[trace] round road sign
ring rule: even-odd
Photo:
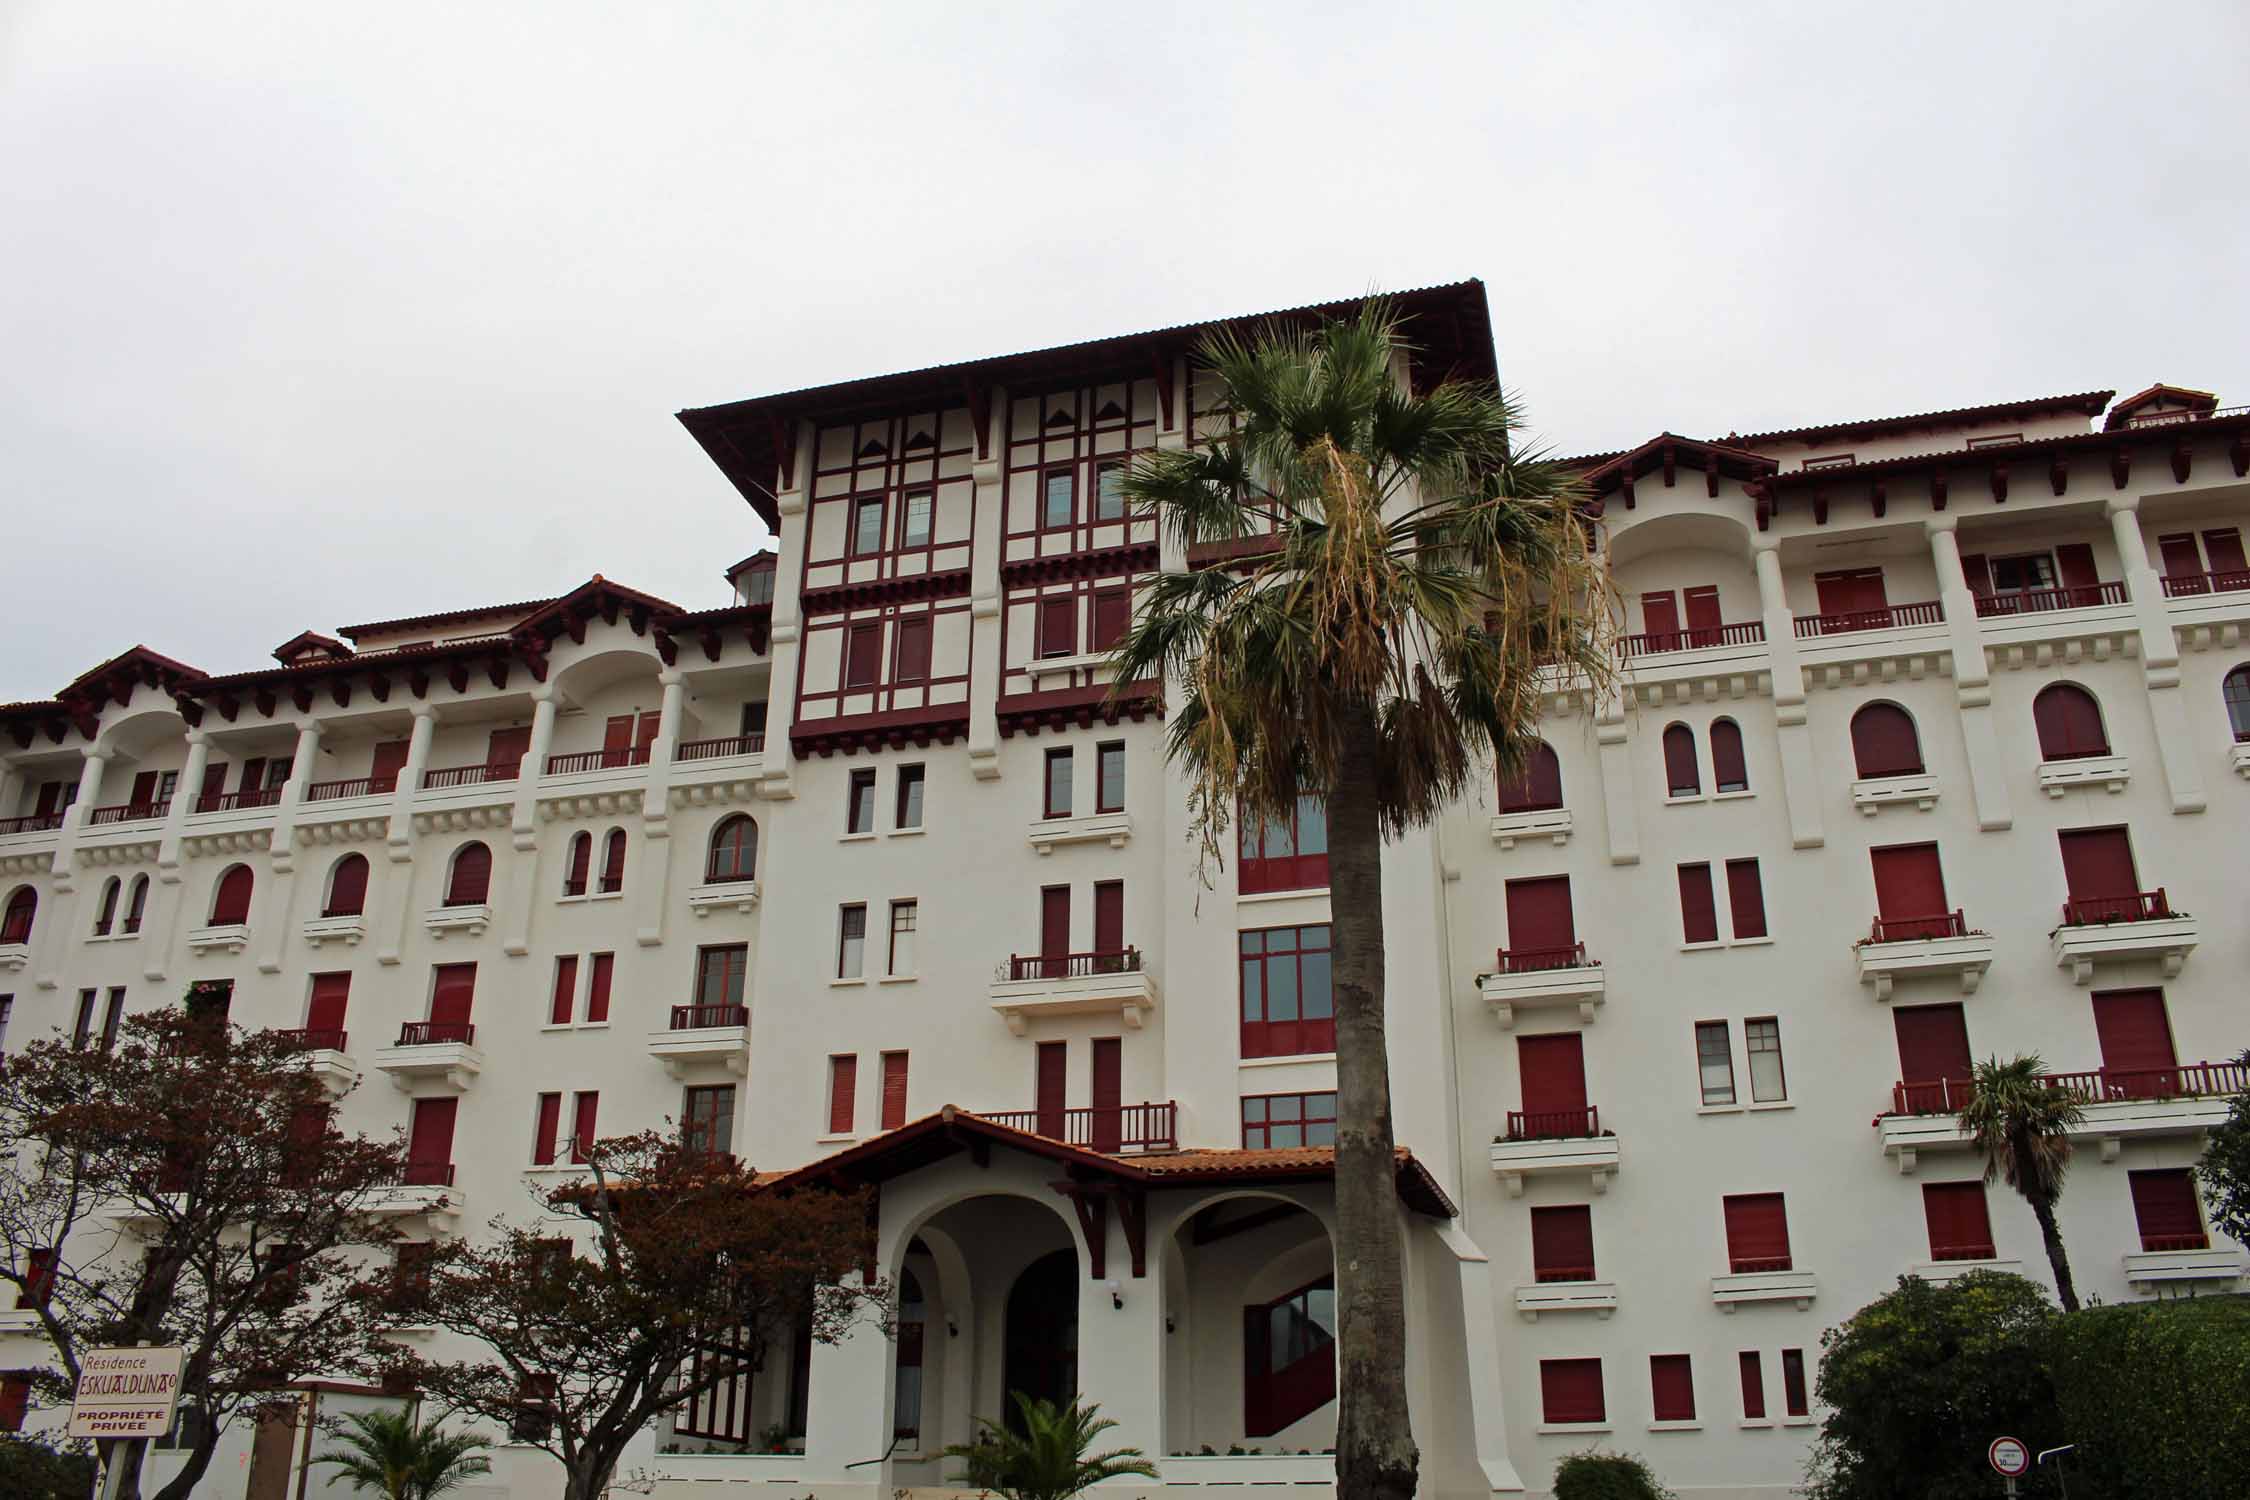
[[[1992,1442],[1988,1451],[1989,1462],[1996,1472],[2005,1477],[2016,1478],[2026,1473],[2030,1465],[2030,1455],[2027,1447],[2021,1440],[2011,1437],[1999,1437]]]

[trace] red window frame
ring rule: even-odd
[[[363,854],[353,853],[340,858],[331,869],[327,896],[322,913],[323,917],[364,915],[370,865]],[[139,902],[145,899],[145,891],[136,895],[134,909],[127,918],[127,931],[138,928]]]
[[[1238,939],[1242,1057],[1310,1055],[1335,1051],[1335,1028],[1332,974],[1330,969],[1331,929],[1328,923],[1242,930]],[[1312,986],[1305,981],[1308,969],[1318,976],[1318,998],[1311,1007],[1307,1003]],[[1288,974],[1287,1007],[1277,1004],[1280,974]],[[1289,1015],[1274,1017],[1269,1011],[1286,1008]],[[1306,1015],[1307,1008],[1317,1009],[1321,1014]]]
[[[1324,806],[1316,796],[1301,794],[1286,823],[1266,821],[1253,828],[1251,818],[1238,816],[1239,840],[1238,890],[1245,893],[1327,888],[1330,883],[1330,864]],[[1317,842],[1317,849],[1305,850],[1307,842]],[[1307,833],[1317,823],[1317,835]]]
[[[1926,766],[1915,720],[1902,706],[1886,701],[1866,704],[1853,714],[1849,725],[1857,777],[1871,779],[1925,774]]]
[[[1334,1277],[1329,1274],[1270,1301],[1244,1307],[1244,1415],[1246,1436],[1265,1437],[1280,1431],[1335,1400],[1336,1364],[1332,1327],[1336,1317]]]
[[[923,812],[926,789],[926,770],[922,764],[901,766],[897,772],[894,812],[894,829],[920,828],[923,823]]]
[[[564,955],[557,958],[550,1008],[550,1025],[562,1026],[571,1024],[575,1006],[578,966],[578,956]]]
[[[1543,1422],[1552,1425],[1595,1424],[1607,1421],[1601,1359],[1597,1358],[1545,1359],[1539,1361]]]
[[[734,1084],[690,1086],[682,1092],[682,1137],[689,1149],[713,1152],[731,1152],[735,1097]]]
[[[880,1055],[881,1075],[880,1128],[886,1131],[898,1129],[906,1123],[909,1053],[902,1051],[884,1051]]]
[[[1332,1091],[1244,1096],[1241,1101],[1242,1146],[1246,1149],[1283,1149],[1331,1146],[1335,1144],[1336,1094]]]
[[[614,966],[614,953],[592,953],[585,1018],[588,1025],[603,1024],[608,1021]]]
[[[748,814],[735,814],[721,821],[713,833],[705,879],[711,884],[755,879],[759,828]]]
[[[1040,470],[1038,497],[1038,530],[1045,532],[1070,529],[1075,525],[1077,490],[1075,464],[1046,467]],[[1063,519],[1055,520],[1052,516],[1052,502],[1057,481],[1061,483],[1067,496]]]
[[[1597,1274],[1589,1204],[1537,1206],[1529,1210],[1534,1280],[1540,1283],[1582,1282],[1596,1280]]]
[[[864,978],[866,955],[865,949],[867,909],[865,903],[851,903],[840,906],[836,978]],[[846,972],[846,955],[852,951],[850,945],[858,942],[856,972]]]
[[[1043,817],[1047,819],[1065,818],[1071,815],[1074,754],[1070,747],[1047,749],[1043,764]],[[1058,786],[1058,773],[1061,779]]]
[[[1725,865],[1729,898],[1732,939],[1737,942],[1767,936],[1769,931],[1764,905],[1759,861],[1755,858],[1729,859]]]
[[[852,496],[847,514],[849,533],[847,537],[847,557],[855,559],[878,556],[884,551],[884,532],[885,498],[882,494]],[[862,518],[873,514],[873,527],[868,526]]]
[[[1782,1376],[1784,1388],[1785,1415],[1801,1417],[1809,1415],[1809,1398],[1803,1349],[1789,1348],[1780,1351]]]
[[[255,886],[255,876],[247,864],[237,864],[224,871],[214,888],[210,917],[210,926],[240,925],[247,922]],[[28,920],[24,925],[28,933]]]
[[[1498,786],[1501,813],[1560,810],[1564,805],[1559,759],[1551,746],[1541,740],[1527,757],[1521,772],[1514,779],[1503,779]]]
[[[1691,1356],[1684,1354],[1650,1355],[1652,1420],[1659,1422],[1691,1422],[1696,1420],[1696,1411]]]
[[[1935,1261],[1990,1260],[1997,1254],[1990,1223],[1986,1185],[1980,1178],[1957,1181],[1924,1183],[1921,1190],[1931,1258]]]
[[[1676,722],[1665,727],[1661,739],[1668,797],[1676,799],[1701,795],[1700,770],[1693,732],[1683,723]]]
[[[563,894],[567,897],[584,896],[588,890],[591,869],[593,838],[591,832],[583,830],[573,835],[569,843]]]
[[[873,834],[876,830],[876,806],[877,772],[871,768],[853,769],[849,774],[847,792],[847,835]]]
[[[543,1092],[537,1095],[535,1113],[534,1139],[531,1159],[534,1166],[546,1166],[556,1164],[559,1148],[561,1112],[563,1095],[559,1092]]]
[[[2131,1171],[2128,1175],[2135,1220],[2144,1252],[2174,1252],[2209,1248],[2209,1235],[2202,1213],[2191,1168],[2175,1168]]]
[[[28,941],[36,917],[37,895],[34,889],[27,885],[18,888],[9,898],[4,917],[0,917],[0,943],[20,943]]]
[[[1761,1354],[1755,1350],[1744,1350],[1738,1354],[1738,1363],[1744,1420],[1761,1421],[1766,1418],[1766,1403]]]
[[[879,621],[859,621],[846,626],[846,644],[842,688],[847,691],[873,687],[879,685],[883,624]]]
[[[1131,590],[1129,584],[1095,588],[1091,595],[1090,631],[1088,645],[1089,651],[1104,652],[1111,651],[1130,629],[1132,615]]]
[[[586,1164],[590,1159],[590,1149],[597,1138],[599,1091],[581,1091],[575,1094],[573,1102],[573,1128],[570,1146],[570,1159],[573,1164]]]
[[[613,828],[606,836],[603,867],[598,890],[605,895],[622,891],[627,849],[627,834],[623,828]]]
[[[1793,1270],[1784,1193],[1769,1193],[1725,1195],[1722,1202],[1730,1270],[1735,1275]]]
[[[828,1135],[848,1135],[852,1133],[855,1111],[857,1054],[834,1054],[829,1057],[828,1098]]]
[[[1071,593],[1044,595],[1037,599],[1035,621],[1035,656],[1041,660],[1077,655],[1077,596]]]
[[[892,681],[899,683],[927,681],[930,675],[932,658],[932,617],[925,613],[898,617],[894,631],[893,668]]]
[[[443,904],[447,907],[484,905],[489,898],[492,860],[489,847],[479,840],[472,840],[458,847],[451,856],[446,894]]]
[[[2092,693],[2073,683],[2053,683],[2039,691],[2033,702],[2034,727],[2043,761],[2060,761],[2108,755],[2111,751],[2099,703]]]
[[[1118,741],[1100,743],[1096,747],[1096,813],[1123,812],[1125,804],[1125,745]]]
[[[747,944],[705,946],[698,950],[695,1002],[696,1006],[741,1005],[746,992]]]
[[[1677,866],[1677,877],[1681,914],[1683,942],[1690,945],[1717,942],[1719,936],[1710,864],[1705,862]]]
[[[1721,717],[1712,721],[1708,731],[1712,758],[1714,778],[1714,792],[1723,794],[1749,791],[1743,738],[1739,725],[1730,718]]]

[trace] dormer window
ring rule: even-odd
[[[1801,466],[1806,469],[1818,469],[1851,466],[1855,461],[1855,455],[1851,453],[1843,453],[1806,458]]]

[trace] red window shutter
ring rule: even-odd
[[[532,1159],[534,1165],[549,1165],[555,1162],[560,1128],[562,1097],[561,1093],[543,1093],[538,1095],[534,1145]]]
[[[645,759],[659,733],[661,725],[661,711],[645,711],[640,714],[634,732],[634,747]]]
[[[12,1375],[0,1379],[0,1432],[20,1433],[28,1416],[31,1388],[28,1377]]]
[[[1700,792],[1700,775],[1693,732],[1683,724],[1674,723],[1665,729],[1662,736],[1662,746],[1668,794],[1673,797],[1692,796]]]
[[[1560,809],[1563,805],[1559,760],[1551,746],[1541,741],[1530,755],[1519,777],[1500,783],[1501,811],[1505,813],[1524,811]]]
[[[369,862],[361,855],[353,854],[338,862],[332,875],[328,900],[323,913],[328,916],[363,915],[369,872]]]
[[[1768,932],[1759,862],[1752,858],[1728,860],[1726,869],[1733,937],[1736,941],[1766,936]]]
[[[1567,875],[1532,879],[1510,880],[1506,883],[1507,936],[1510,952],[1570,950],[1576,942],[1569,882]]]
[[[1761,1421],[1766,1415],[1761,1356],[1758,1351],[1741,1351],[1738,1358],[1744,1419]]]
[[[1094,948],[1096,952],[1114,954],[1125,950],[1124,925],[1124,884],[1120,881],[1098,882],[1094,887]]]
[[[1092,1044],[1092,1126],[1090,1143],[1095,1151],[1114,1153],[1122,1149],[1121,1038],[1096,1038]]]
[[[1713,722],[1709,731],[1715,786],[1717,792],[1741,791],[1749,789],[1742,733],[1734,720],[1721,718]]]
[[[39,784],[34,811],[36,816],[44,818],[57,813],[63,784],[58,781],[48,781]],[[224,767],[218,766],[207,770],[205,780],[205,794],[211,795],[223,789]],[[214,776],[218,786],[213,786]]]
[[[1041,957],[1059,961],[1069,953],[1070,893],[1068,886],[1044,887],[1041,894]]]
[[[306,1027],[312,1031],[342,1032],[345,1028],[351,974],[347,973],[323,973],[313,975],[308,1004]]]
[[[856,1055],[838,1055],[830,1057],[830,1090],[827,1133],[834,1135],[848,1134],[852,1131],[856,1090]]]
[[[1071,595],[1042,597],[1039,603],[1037,642],[1037,655],[1041,657],[1069,656],[1076,653],[1076,598]]]
[[[635,720],[632,714],[610,716],[606,721],[603,747],[605,763],[623,764],[623,753],[632,747]]]
[[[1851,733],[1857,774],[1864,779],[1923,773],[1924,763],[1914,722],[1904,710],[1890,703],[1874,703],[1861,708],[1851,719]]]
[[[430,1021],[434,1023],[459,1025],[469,1022],[472,1014],[476,967],[474,963],[439,965],[434,969]]]
[[[1815,582],[1819,611],[1824,616],[1847,615],[1867,611],[1884,609],[1887,605],[1882,569],[1839,570],[1815,574]]]
[[[470,906],[483,904],[489,896],[491,861],[490,850],[482,842],[472,842],[459,849],[454,856],[446,899],[447,906]]]
[[[1543,1283],[1593,1280],[1596,1274],[1589,1205],[1536,1207],[1531,1210],[1532,1251],[1535,1280]]]
[[[458,1099],[450,1097],[418,1098],[414,1101],[410,1124],[408,1162],[419,1165],[447,1164],[451,1162]]]
[[[1111,650],[1125,635],[1131,624],[1131,594],[1127,587],[1098,589],[1093,596],[1090,648],[1099,651]]]
[[[1785,1402],[1785,1414],[1792,1416],[1804,1416],[1809,1414],[1809,1402],[1803,1351],[1799,1349],[1783,1349],[1781,1353],[1781,1360]]]
[[[1886,925],[1897,923],[1911,926],[1913,920],[1941,917],[1948,909],[1937,846],[1933,843],[1876,848],[1870,851],[1879,914]]]
[[[1606,1420],[1601,1365],[1599,1358],[1541,1360],[1540,1367],[1544,1421],[1551,1424],[1598,1423]]]
[[[565,895],[581,895],[586,892],[590,871],[592,843],[592,833],[583,831],[573,836],[571,841],[569,863],[566,875]]]
[[[560,957],[557,961],[550,1013],[550,1025],[568,1025],[572,1019],[576,992],[578,960],[574,954]]]
[[[267,760],[263,757],[254,757],[242,762],[236,791],[243,793],[259,791],[264,789]]]
[[[206,766],[198,795],[200,802],[208,802],[223,795],[227,768],[223,763]],[[50,794],[59,790],[53,782],[41,787],[39,812],[44,815],[54,810],[52,806],[54,799]]]
[[[2097,589],[2100,582],[2092,547],[2083,543],[2065,543],[2056,546],[2055,551],[2059,582],[2064,589],[2074,591]],[[2083,599],[2073,599],[2074,603],[2094,603],[2091,597]]]
[[[247,923],[255,879],[249,866],[238,865],[231,868],[221,877],[215,892],[210,921],[214,927]]]
[[[521,762],[529,748],[530,730],[526,725],[493,730],[489,736],[487,763],[490,773],[499,779],[508,779],[520,774]]]
[[[153,804],[160,775],[154,771],[144,771],[135,774],[128,802],[136,808],[146,808]]]
[[[1996,1255],[1990,1227],[1985,1185],[1980,1179],[1963,1181],[1923,1184],[1923,1201],[1932,1259],[1937,1261],[1991,1259]]]
[[[1961,561],[1966,583],[1973,595],[1983,597],[1993,594],[1993,584],[1986,554],[1963,554]]]
[[[931,657],[931,619],[926,615],[899,619],[896,628],[894,682],[926,681],[930,675]]]
[[[1067,1044],[1062,1042],[1043,1042],[1038,1045],[1035,1060],[1035,1111],[1037,1134],[1056,1139],[1062,1138],[1064,1124],[1067,1070]]]
[[[2034,722],[2043,760],[2060,760],[2107,754],[2109,749],[2098,704],[2090,694],[2072,684],[2056,684],[2043,689],[2034,700]]]
[[[2192,532],[2159,536],[2159,551],[2166,576],[2176,578],[2197,576],[2203,572],[2202,557]]]
[[[906,1122],[909,1053],[896,1051],[882,1053],[881,1128],[886,1131],[901,1128]]]
[[[588,1162],[590,1149],[597,1138],[599,1092],[579,1092],[575,1099],[575,1114],[570,1156],[573,1163]]]
[[[2216,575],[2239,574],[2250,570],[2250,558],[2247,559],[2239,528],[2204,530],[2202,537],[2210,572]]]
[[[2058,836],[2066,881],[2071,901],[2099,907],[2105,902],[2137,894],[2139,887],[2128,831],[2120,827],[2061,831]],[[2086,915],[2099,919],[2104,913],[2097,910]]]
[[[407,741],[380,742],[374,747],[370,771],[372,792],[384,792],[394,790],[399,776],[407,762],[410,745]]]
[[[1699,646],[1718,645],[1723,625],[1717,586],[1704,585],[1686,588],[1683,595],[1689,644]]]
[[[1963,1007],[1958,1004],[1896,1007],[1892,1011],[1902,1079],[1910,1086],[1948,1080],[1961,1085],[1974,1075]]]
[[[2207,1248],[2208,1240],[2190,1168],[2133,1171],[2129,1173],[2130,1192],[2144,1251],[2162,1251]]]
[[[1710,865],[1706,863],[1678,865],[1677,873],[1684,943],[1716,942],[1718,934]]]
[[[1676,597],[1672,591],[1645,592],[1641,599],[1644,632],[1655,649],[1664,649],[1677,643],[1679,631],[1679,615]]]
[[[1731,1271],[1739,1274],[1793,1269],[1783,1193],[1728,1195],[1722,1200]]]
[[[865,622],[851,625],[848,630],[844,687],[853,688],[873,685],[878,677],[882,628],[880,622]]]
[[[586,1014],[586,1021],[592,1025],[608,1021],[614,960],[614,955],[610,953],[592,954]]]
[[[2160,1097],[2177,1091],[2176,1055],[2163,994],[2158,988],[2096,993],[2092,1002],[2105,1082],[2111,1092],[2133,1097]]]
[[[623,887],[627,847],[627,835],[623,829],[614,829],[607,835],[601,889],[605,893],[619,891]]]
[[[1584,1116],[1588,1102],[1584,1070],[1582,1040],[1578,1032],[1518,1036],[1517,1045],[1524,1113],[1531,1116],[1554,1117],[1565,1123],[1570,1116]]]
[[[1659,1422],[1694,1421],[1696,1416],[1691,1357],[1685,1354],[1651,1355],[1652,1418]]]

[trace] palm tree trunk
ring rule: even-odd
[[[1335,1193],[1340,1385],[1336,1464],[1337,1500],[1409,1500],[1417,1485],[1418,1462],[1405,1389],[1402,1238],[1395,1184],[1394,1141],[1385,1032],[1385,955],[1377,778],[1378,736],[1373,712],[1359,713],[1327,799],[1332,908],[1332,952],[1338,1091]]]
[[[2045,1249],[2055,1279],[2059,1301],[2066,1312],[2077,1312],[2080,1306],[2066,1252],[2052,1202],[2033,1199],[2031,1206],[2042,1234]]]

